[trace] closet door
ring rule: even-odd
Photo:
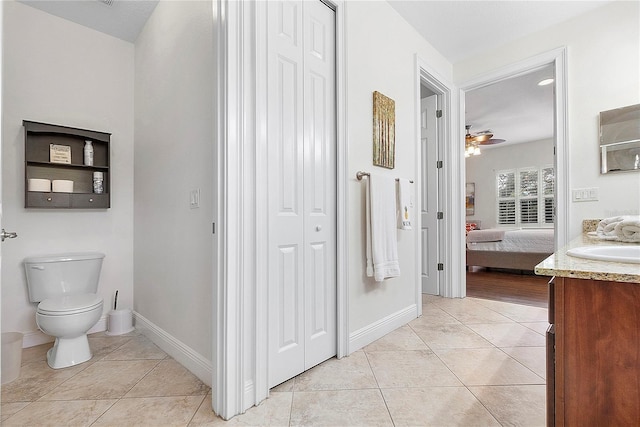
[[[320,2],[276,1],[268,2],[268,109],[269,243],[269,385],[274,386],[335,355],[336,351],[336,265],[335,146],[335,41],[334,12]]]

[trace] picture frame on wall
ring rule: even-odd
[[[395,167],[395,101],[374,90],[373,95],[373,165],[392,169]]]
[[[466,212],[466,216],[471,216],[475,214],[475,183],[466,183],[465,200]]]

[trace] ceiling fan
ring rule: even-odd
[[[475,134],[471,134],[470,131],[471,125],[466,125],[465,146],[465,157],[469,157],[472,155],[480,155],[481,153],[479,145],[491,145],[501,143],[506,141],[503,139],[494,139],[493,134],[491,130],[486,130]]]

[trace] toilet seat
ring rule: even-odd
[[[64,316],[82,313],[93,310],[100,307],[104,301],[100,296],[90,293],[88,294],[84,294],[47,299],[40,302],[37,309],[37,313],[50,316]]]

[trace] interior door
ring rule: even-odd
[[[422,181],[421,210],[421,233],[422,251],[421,270],[422,292],[434,295],[439,295],[438,250],[438,221],[437,217],[438,203],[438,187],[437,148],[437,137],[438,133],[436,112],[437,108],[437,95],[432,95],[421,100],[421,132],[422,158],[421,177]]]
[[[320,1],[276,1],[268,3],[268,97],[268,162],[269,196],[269,387],[277,385],[336,354],[336,210],[335,47],[335,13]]]

